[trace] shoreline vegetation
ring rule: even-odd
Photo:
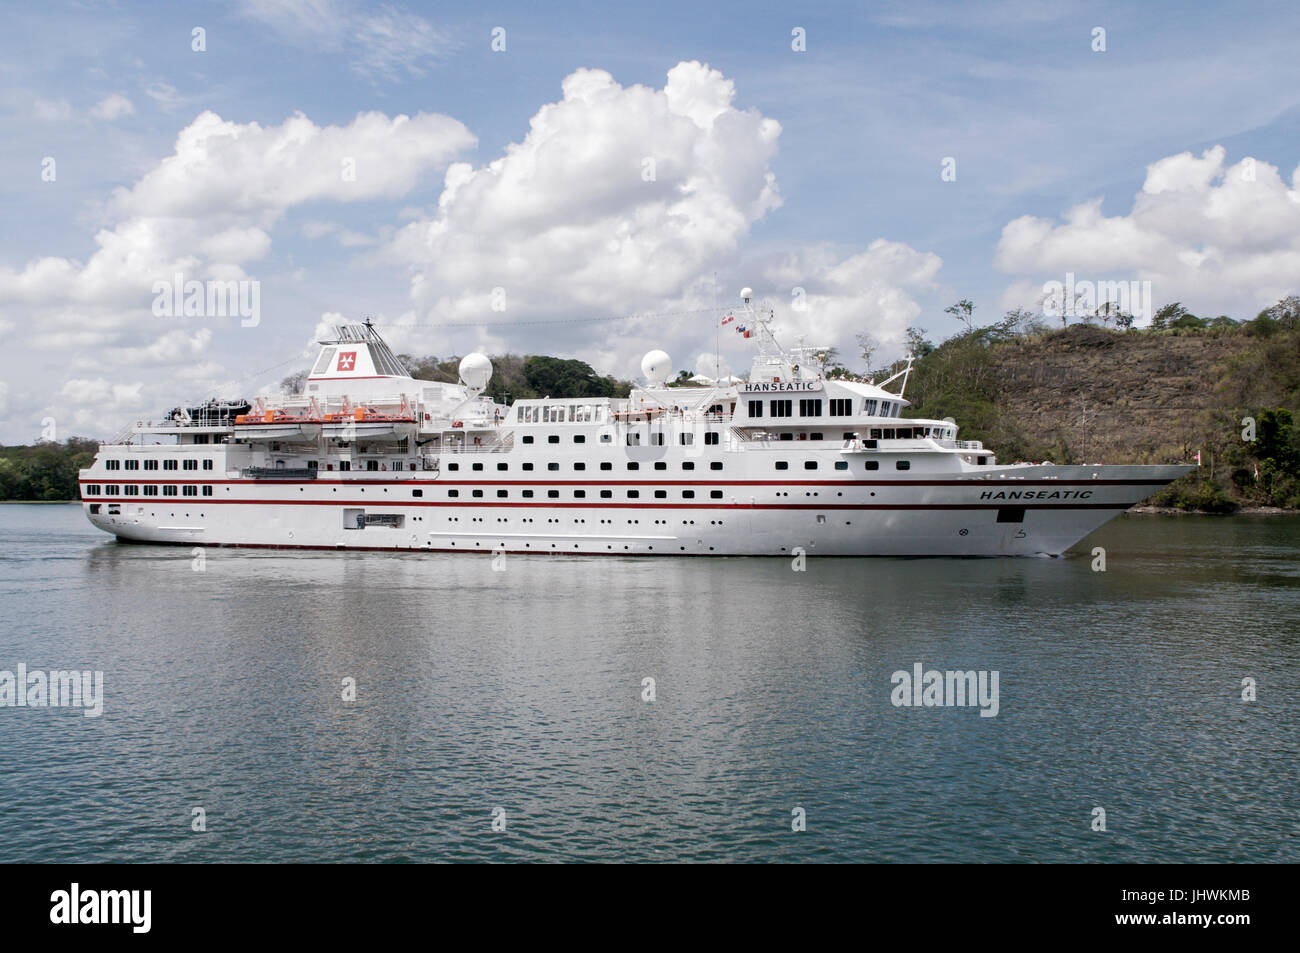
[[[1127,512],[1280,514],[1300,511],[1300,297],[1293,294],[1243,323],[1226,316],[1199,318],[1175,302],[1158,310],[1150,327],[1135,329],[1132,316],[1105,306],[1074,322],[1017,309],[990,326],[972,328],[973,303],[964,300],[946,311],[966,324],[964,330],[937,345],[926,339],[926,328],[908,328],[908,346],[915,359],[907,387],[908,417],[956,420],[962,439],[982,441],[1003,462],[1138,464],[1192,462],[1201,454],[1201,467]],[[95,440],[75,436],[63,442],[0,447],[0,502],[78,502],[77,471],[91,464],[99,443]],[[582,361],[508,354],[492,358],[495,371],[487,392],[498,398],[626,396],[632,383],[600,375]],[[459,358],[400,356],[415,378],[455,382]],[[854,373],[832,348],[824,355],[827,377],[882,380],[903,369],[905,361]],[[869,369],[879,346],[869,334],[859,334],[860,357]],[[281,390],[293,394],[303,387],[305,372],[284,379]],[[695,386],[684,369],[669,386]]]

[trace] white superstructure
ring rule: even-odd
[[[79,473],[83,503],[91,523],[125,540],[198,545],[537,553],[669,555],[943,555],[975,556],[1056,554],[1193,467],[1002,465],[978,442],[958,440],[953,422],[904,418],[906,371],[882,383],[824,377],[815,348],[780,349],[770,330],[770,313],[754,308],[745,289],[744,327],[759,345],[750,378],[702,387],[668,387],[671,361],[654,351],[642,362],[647,384],[626,398],[521,399],[508,406],[482,396],[493,371],[487,358],[473,353],[461,361],[459,384],[413,380],[370,324],[340,326],[322,345],[301,395],[249,402],[212,402],[176,410],[162,423],[140,423],[117,441],[102,445],[92,466]]]

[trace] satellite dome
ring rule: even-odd
[[[661,349],[655,349],[650,351],[642,358],[641,367],[644,377],[651,382],[661,382],[666,380],[671,372],[671,357]]]
[[[493,373],[493,368],[489,359],[481,353],[470,353],[460,361],[458,372],[460,378],[468,388],[481,391],[486,387]]]
[[[741,290],[740,294],[741,300],[747,303],[753,298],[753,291],[751,287],[746,287]]]

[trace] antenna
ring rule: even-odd
[[[720,375],[720,332],[721,324],[719,320],[717,275],[716,270],[713,273],[713,318],[715,326],[715,371],[714,375],[715,387]]]

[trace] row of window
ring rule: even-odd
[[[772,399],[767,401],[761,400],[748,400],[748,416],[752,418],[763,418],[766,404],[767,415],[774,418],[787,418],[793,416],[794,404],[792,399]],[[896,416],[901,404],[888,401],[880,402],[875,399],[866,399],[863,405],[863,415],[876,417],[878,409],[880,416]],[[823,400],[818,397],[798,400],[798,412],[800,417],[822,417]],[[853,416],[853,398],[833,398],[829,400],[828,416]]]
[[[657,471],[663,471],[669,467],[665,461],[655,461],[652,467]],[[710,470],[719,471],[724,469],[723,461],[710,461]],[[611,471],[614,464],[608,460],[599,463],[600,471]],[[691,461],[683,461],[680,465],[682,470],[691,471],[695,469],[695,463]],[[588,468],[585,462],[577,461],[572,464],[574,471],[584,471]],[[640,469],[640,462],[630,461],[625,464],[627,470],[635,471]],[[451,472],[459,471],[461,465],[456,462],[448,462],[445,468]],[[535,465],[531,462],[525,462],[519,465],[523,471],[530,472],[534,470]],[[496,465],[496,471],[509,471],[509,463],[499,461]],[[561,468],[558,462],[547,463],[547,471],[557,471]],[[485,465],[479,461],[471,464],[472,471],[482,471]]]
[[[605,418],[605,407],[601,405],[583,405],[524,405],[519,407],[518,417],[519,423],[561,423],[565,422],[580,423],[602,422]]]
[[[816,470],[820,467],[818,461],[808,460],[803,463],[804,470]],[[791,462],[779,459],[774,465],[776,470],[788,470]],[[682,461],[680,465],[683,471],[693,471],[696,467],[694,461]],[[865,470],[879,470],[879,461],[869,459],[865,464]],[[663,461],[657,461],[652,464],[655,471],[666,471],[669,465]],[[625,465],[627,471],[638,471],[641,463],[629,460]],[[898,460],[895,465],[898,470],[910,470],[910,461]],[[572,464],[572,469],[579,472],[587,470],[587,463],[579,461]],[[709,468],[715,472],[725,469],[722,461],[712,461]],[[445,468],[450,472],[460,471],[460,463],[450,461]],[[836,461],[833,466],[837,470],[847,470],[849,466],[847,461]],[[547,470],[551,472],[560,471],[561,465],[557,462],[547,463]],[[614,468],[611,462],[606,461],[599,464],[600,471],[610,471]],[[497,472],[509,471],[509,463],[499,462],[495,466]],[[523,471],[530,472],[534,470],[534,463],[526,462],[520,465]],[[485,464],[476,462],[471,465],[471,470],[476,472],[484,470]]]
[[[142,486],[129,484],[124,485],[114,484],[86,484],[84,496],[135,496],[139,495],[172,497],[180,495],[188,497],[213,495],[213,488],[209,485],[200,486],[192,485],[147,485]]]
[[[645,435],[647,439],[645,445],[663,446],[665,442],[663,432],[656,432]],[[638,432],[628,432],[625,436],[627,446],[643,446],[642,434]],[[720,444],[718,432],[709,431],[704,434],[704,445],[711,446]],[[695,433],[690,432],[679,433],[679,444],[685,446],[693,446]],[[582,434],[574,434],[571,441],[576,444],[586,443],[586,436]],[[522,444],[532,444],[536,441],[534,435],[527,434],[521,437]],[[552,444],[559,444],[561,439],[559,435],[547,435],[547,443]],[[602,433],[599,441],[603,443],[610,443],[613,437],[608,433]]]
[[[681,498],[685,500],[696,499],[696,491],[687,489],[681,491]],[[571,491],[574,499],[587,499],[587,490],[575,489]],[[524,489],[519,492],[521,499],[534,499],[535,491],[531,489]],[[626,490],[625,499],[640,499],[640,490]],[[614,491],[606,489],[599,491],[599,499],[612,499]],[[510,490],[499,489],[495,491],[496,498],[505,499],[510,497]],[[560,490],[546,490],[546,499],[556,499],[560,498]],[[710,490],[709,499],[722,499],[724,495],[723,490]],[[653,499],[666,499],[668,494],[667,490],[654,490]],[[471,498],[482,498],[485,491],[480,488],[469,491]],[[449,498],[459,498],[461,491],[457,489],[450,489],[446,492]],[[414,490],[412,495],[423,496],[422,490]]]
[[[144,471],[159,470],[159,461],[155,459],[148,459],[144,460],[132,459],[121,460],[115,459],[104,460],[105,469],[110,471],[127,470],[140,470],[142,461]],[[163,459],[162,464],[162,470],[198,470],[200,461],[193,459],[184,459],[179,461],[175,459]],[[202,469],[210,471],[214,469],[212,459],[202,459]]]

